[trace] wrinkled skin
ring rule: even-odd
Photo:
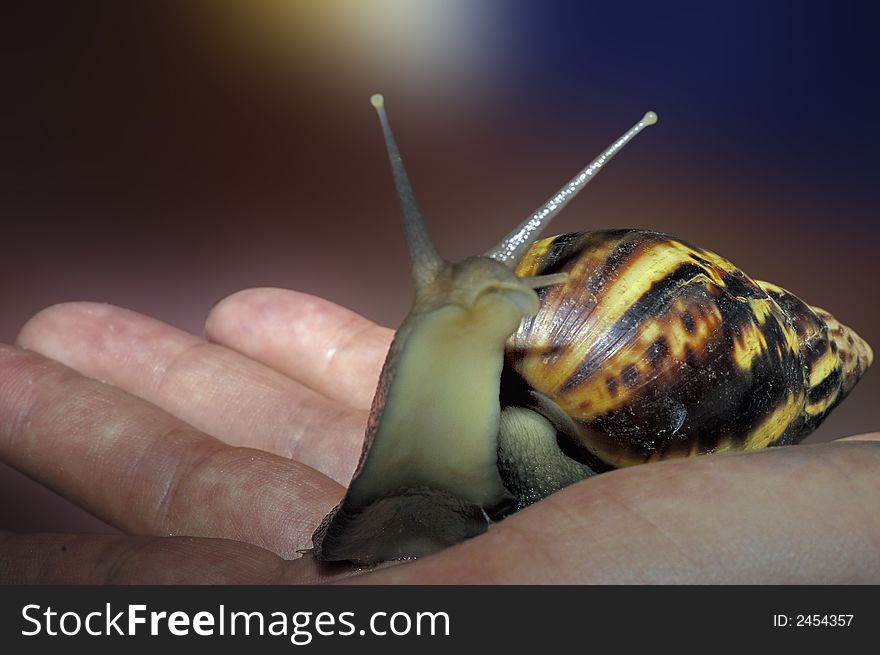
[[[23,327],[16,346],[0,346],[0,458],[119,528],[122,535],[0,534],[0,583],[292,583],[337,580],[383,583],[471,582],[476,583],[880,583],[880,519],[875,500],[880,494],[880,434],[861,435],[833,443],[653,464],[612,472],[574,485],[493,526],[487,534],[418,561],[366,569],[338,565],[322,567],[297,551],[309,548],[313,529],[342,496],[358,458],[369,405],[392,332],[322,299],[290,291],[256,288],[226,298],[209,313],[205,341],[148,317],[107,305],[75,303],[46,308]]]

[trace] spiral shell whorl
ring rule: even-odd
[[[808,305],[793,294],[771,283],[760,281],[757,282],[790,318],[797,337],[804,369],[807,396],[804,405],[804,418],[803,436],[814,430],[834,407],[845,398],[872,363],[873,353],[867,343],[850,328],[840,323],[828,312],[820,308]]]
[[[619,467],[664,458],[794,443],[810,433],[851,388],[870,363],[870,349],[852,331],[778,287],[753,280],[720,256],[664,234],[634,230],[616,230],[562,235],[537,242],[515,269],[520,276],[568,271],[569,283],[541,290],[542,308],[537,315],[526,319],[507,345],[508,366],[529,386],[555,402],[573,420],[578,432],[570,437],[610,466]]]

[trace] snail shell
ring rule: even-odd
[[[490,523],[569,484],[609,469],[668,458],[796,443],[813,429],[852,388],[871,362],[871,350],[855,333],[781,288],[753,280],[720,256],[668,235],[639,230],[615,230],[575,233],[537,241],[538,233],[631,138],[658,119],[651,111],[486,254],[451,263],[439,256],[428,235],[391,132],[381,95],[370,99],[380,115],[417,289],[413,308],[397,331],[381,374],[358,467],[343,501],[327,516],[312,536],[317,560],[368,562],[422,556],[484,532]]]
[[[849,392],[871,363],[872,351],[861,338],[822,309],[811,307],[781,287],[753,280],[723,257],[668,235],[640,230],[611,230],[561,235],[536,242],[514,269],[521,276],[568,272],[568,282],[539,290],[541,309],[533,316],[527,316],[510,339],[506,351],[507,374],[501,402],[524,406],[528,392],[537,392],[572,420],[561,426],[572,456],[603,470],[675,457],[794,444],[808,435]],[[506,481],[508,485],[527,490],[536,483]],[[519,506],[537,499],[524,490]]]

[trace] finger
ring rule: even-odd
[[[308,558],[287,561],[269,551],[250,544],[230,540],[186,537],[170,538],[105,535],[21,534],[4,533],[0,538],[0,584],[76,584],[80,585],[115,584],[305,584],[327,581],[339,576],[319,570]]]
[[[880,432],[874,432],[870,433],[866,433],[854,435],[849,436],[838,439],[835,441],[880,441]]]
[[[258,450],[230,446],[198,431],[152,405],[117,388],[84,377],[52,360],[4,345],[0,349],[0,459],[49,486],[106,521],[130,533],[145,535],[185,535],[229,538],[253,543],[286,557],[294,556],[297,550],[310,547],[312,530],[343,494],[341,486],[306,465]]]
[[[211,310],[206,323],[206,331],[209,339],[233,349],[276,369],[332,399],[362,409],[369,409],[383,362],[391,343],[394,331],[377,325],[360,315],[320,298],[299,292],[270,288],[244,290],[225,298]]]
[[[534,583],[819,584],[876,583],[880,578],[880,517],[875,510],[880,488],[880,446],[865,442],[772,449],[758,453],[703,457],[629,468],[607,473],[572,486],[494,525],[487,534],[411,564],[389,568],[355,579],[360,583]]]
[[[205,341],[159,321],[125,309],[98,303],[66,303],[45,309],[32,318],[20,332],[17,344],[57,360],[87,376],[108,382],[157,405],[200,430],[233,444],[258,448],[299,460],[341,482],[348,482],[357,463],[367,415],[331,401],[274,370],[226,348]]]

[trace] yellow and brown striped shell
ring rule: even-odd
[[[611,468],[659,459],[795,443],[815,429],[833,407],[846,396],[872,361],[872,351],[860,337],[822,310],[808,305],[776,285],[755,281],[719,255],[664,234],[638,230],[609,230],[561,235],[536,242],[515,269],[521,277],[568,271],[569,282],[541,289],[541,311],[526,318],[507,344],[507,365],[514,378],[555,402],[572,420],[576,433],[568,436]]]

